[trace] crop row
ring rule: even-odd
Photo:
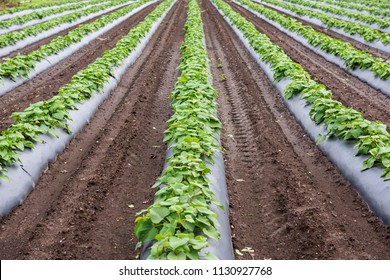
[[[58,90],[58,94],[49,100],[39,102],[31,105],[21,112],[16,112],[12,114],[14,120],[12,125],[0,133],[0,178],[4,180],[8,179],[6,175],[7,170],[6,167],[11,166],[20,161],[18,157],[18,152],[34,148],[34,143],[41,142],[40,135],[56,135],[56,128],[61,128],[69,132],[68,124],[69,116],[69,110],[75,110],[77,105],[90,98],[93,93],[101,91],[109,79],[113,76],[113,72],[116,67],[120,66],[129,55],[137,46],[141,40],[149,31],[154,23],[164,12],[174,0],[166,0],[161,4],[140,23],[130,30],[128,34],[118,41],[116,45],[113,49],[105,51],[102,57],[99,58],[72,77],[70,82]]]
[[[390,78],[390,61],[385,62],[382,58],[374,57],[366,51],[356,49],[351,44],[316,31],[310,26],[304,25],[299,21],[283,15],[260,4],[256,4],[248,0],[236,0],[240,3],[259,13],[270,20],[279,23],[284,28],[290,31],[294,32],[307,39],[309,44],[315,47],[319,47],[324,52],[338,56],[345,61],[345,66],[349,69],[353,70],[359,68],[366,71],[368,69],[381,79],[386,80]]]
[[[117,19],[125,15],[136,8],[152,0],[140,0],[116,11],[107,15],[101,17],[91,23],[82,25],[79,27],[71,31],[66,35],[56,37],[49,43],[40,47],[40,48],[26,55],[20,54],[12,58],[8,58],[2,63],[0,63],[0,79],[9,78],[15,81],[18,77],[23,77],[27,78],[29,73],[35,69],[35,64],[43,60],[50,55],[56,54],[68,47],[81,41],[84,37],[93,32],[98,30]]]
[[[349,17],[349,18],[368,23],[369,24],[376,24],[381,28],[385,28],[390,27],[390,19],[369,15],[364,15],[360,13],[356,12],[356,13],[348,10],[334,7],[304,0],[285,0],[288,2],[294,3],[300,5],[306,6],[312,8],[319,9],[323,11],[343,16]]]
[[[209,245],[206,236],[215,239],[220,239],[220,234],[216,228],[217,224],[216,214],[210,208],[210,204],[220,205],[214,193],[210,190],[208,176],[210,170],[206,165],[213,162],[213,155],[221,149],[214,135],[220,132],[221,124],[216,116],[216,105],[214,100],[218,94],[210,83],[211,76],[208,70],[208,58],[204,43],[204,37],[200,10],[196,0],[189,0],[188,7],[188,17],[185,27],[184,43],[181,48],[181,62],[179,67],[181,74],[171,95],[171,102],[174,112],[168,124],[164,139],[169,145],[172,156],[167,159],[168,166],[162,176],[158,178],[153,187],[162,187],[155,193],[155,201],[153,205],[137,214],[135,232],[140,245],[148,241],[154,242],[150,249],[149,259],[198,259],[202,257],[213,257],[210,252],[206,254],[200,251]]]
[[[335,27],[333,28],[343,29],[347,33],[351,35],[358,34],[367,42],[372,42],[376,40],[380,41],[385,45],[390,45],[390,34],[363,24],[355,23],[344,20],[337,19],[324,13],[314,11],[290,4],[277,0],[260,0],[263,2],[278,6],[286,9],[291,11],[300,16],[306,16],[318,19],[329,28]]]
[[[88,2],[88,0],[58,0],[56,1],[52,1],[48,2],[46,1],[42,3],[38,4],[33,3],[29,4],[27,3],[20,7],[14,7],[6,9],[2,11],[0,11],[0,15],[11,14],[26,10],[32,9],[36,9],[53,6],[57,6],[64,5],[75,2]]]
[[[86,3],[79,3],[68,6],[66,6],[58,8],[41,11],[36,11],[24,16],[19,16],[6,20],[0,21],[0,29],[5,29],[10,27],[14,25],[21,25],[30,21],[37,19],[42,19],[49,16],[67,11],[77,10],[86,7]],[[90,5],[98,4],[103,2],[100,0],[93,0],[88,3],[88,7]]]
[[[370,0],[350,0],[344,1],[346,0],[341,0],[341,2],[350,2],[355,3],[359,5],[371,7],[378,7],[384,9],[390,9],[390,3],[386,0],[378,0],[374,1]]]
[[[272,43],[267,36],[257,31],[254,25],[232,9],[229,5],[220,0],[212,0],[244,35],[249,41],[251,46],[258,54],[264,62],[270,64],[273,72],[275,81],[279,81],[285,78],[293,81],[285,88],[284,95],[289,99],[295,95],[300,94],[307,104],[311,105],[310,110],[310,116],[316,124],[324,124],[328,130],[327,134],[319,137],[319,142],[332,135],[336,136],[347,141],[355,141],[358,149],[357,155],[368,155],[368,157],[363,163],[363,169],[367,169],[372,167],[376,164],[384,168],[383,176],[385,180],[390,180],[390,134],[387,132],[386,127],[383,123],[366,120],[361,113],[353,109],[346,107],[337,101],[333,100],[331,91],[327,90],[325,86],[313,80],[302,66],[294,62],[284,53],[283,49]],[[251,1],[243,0],[238,1],[250,5]]]
[[[106,4],[97,6],[91,7],[87,9],[70,14],[51,20],[38,24],[25,28],[21,30],[12,32],[5,34],[0,35],[0,49],[10,45],[13,45],[19,41],[31,36],[35,36],[45,31],[56,27],[62,24],[66,23],[70,23],[88,15],[107,9],[111,7],[119,5],[130,1],[128,0],[114,0]]]
[[[390,11],[382,8],[374,7],[370,7],[357,5],[349,2],[345,2],[332,0],[322,0],[319,2],[324,2],[333,5],[338,6],[342,8],[352,9],[360,11],[365,11],[371,14],[381,16],[390,16]]]

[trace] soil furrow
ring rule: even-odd
[[[32,103],[49,99],[58,93],[58,89],[70,81],[73,75],[93,62],[102,55],[105,50],[112,49],[119,40],[129,32],[129,30],[143,20],[157,5],[156,3],[149,6],[135,14],[128,19],[96,39],[67,58],[20,86],[6,94],[0,97],[0,132],[12,123],[12,112],[22,111]]]
[[[390,246],[390,230],[374,217],[351,186],[322,154],[304,132],[288,111],[279,94],[237,37],[208,0],[202,0],[202,6],[207,45],[212,64],[212,71],[216,88],[220,92],[218,114],[223,123],[222,142],[225,152],[226,171],[230,203],[230,214],[234,246],[237,250],[252,246],[254,253],[236,257],[245,259],[388,259]],[[225,75],[225,80],[220,79],[221,74]],[[248,155],[251,160],[246,162]]]
[[[341,102],[346,106],[353,108],[363,113],[364,117],[370,120],[378,120],[390,127],[390,98],[379,91],[373,88],[366,83],[353,76],[346,71],[335,65],[329,62],[303,45],[242,7],[230,1],[228,1],[231,6],[253,23],[260,32],[265,34],[270,38],[272,42],[283,48],[285,52],[291,59],[300,64],[314,77],[332,91],[335,99]]]
[[[326,34],[334,38],[336,38],[346,42],[348,42],[352,45],[357,49],[362,50],[367,50],[371,55],[382,58],[386,60],[390,59],[390,54],[376,48],[371,47],[351,38],[336,32],[328,29],[328,28],[317,25],[309,22],[297,16],[288,15],[288,14],[282,11],[276,9],[266,4],[260,4],[268,8],[286,16],[289,17],[293,18],[301,22],[302,24],[310,26],[315,30],[322,33]]]
[[[33,43],[23,48],[17,50],[7,55],[0,57],[0,62],[1,62],[6,58],[10,58],[15,56],[20,53],[21,54],[28,54],[28,53],[38,49],[39,47],[48,43],[55,38],[59,36],[63,36],[67,34],[74,29],[75,29],[80,25],[77,25],[70,27],[55,34],[43,39]],[[80,24],[87,24],[92,22],[101,17],[112,13],[124,7],[121,7],[98,16],[92,18]]]
[[[133,234],[134,214],[152,203],[154,190],[150,188],[162,171],[166,153],[166,146],[162,141],[166,123],[171,113],[168,96],[173,87],[178,75],[177,67],[180,57],[180,45],[183,39],[186,5],[185,1],[178,1],[161,25],[140,57],[122,78],[119,87],[110,94],[88,126],[75,138],[63,154],[50,166],[26,201],[10,215],[0,223],[0,259],[135,259],[138,252],[134,249],[137,242]]]

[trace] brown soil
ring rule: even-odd
[[[262,3],[261,5],[262,5],[268,8],[286,16],[293,18],[301,22],[302,24],[311,26],[313,29],[317,31],[328,35],[334,38],[336,38],[346,42],[348,42],[357,49],[362,50],[367,50],[370,54],[374,56],[384,58],[382,59],[389,60],[390,56],[389,54],[383,51],[366,45],[358,41],[351,38],[338,33],[327,28],[309,22],[300,18],[300,17],[289,15],[286,13],[282,11],[276,9],[266,4]]]
[[[171,114],[168,96],[177,78],[181,43],[184,35],[184,24],[186,17],[186,3],[180,0],[167,16],[141,56],[122,78],[120,85],[103,104],[92,121],[72,142],[63,154],[52,164],[24,203],[0,223],[0,259],[135,259],[138,253],[134,250],[136,243],[133,233],[135,213],[145,208],[152,202],[154,190],[150,188],[162,171],[167,147],[162,141],[166,122]]]
[[[79,25],[75,25],[53,35],[36,42],[21,49],[19,49],[5,56],[0,57],[0,62],[1,62],[5,59],[3,58],[8,58],[13,57],[20,53],[21,54],[28,54],[28,53],[38,49],[41,46],[50,42],[54,38],[59,36],[63,36],[67,34],[74,29],[76,29]],[[124,7],[122,7],[111,11],[104,13],[101,15],[92,18],[86,21],[81,23],[82,24],[86,24],[90,23],[103,16],[114,12],[122,8]]]
[[[218,114],[223,123],[222,141],[225,151],[226,172],[230,203],[230,214],[234,248],[253,247],[254,254],[245,253],[237,259],[390,259],[390,230],[374,217],[350,185],[321,153],[290,114],[276,90],[236,36],[208,0],[202,0],[202,12],[207,46],[210,57],[215,86],[220,93],[218,100]],[[42,176],[36,187],[23,204],[0,222],[0,259],[136,259],[139,252],[134,249],[136,242],[133,232],[135,213],[152,204],[154,191],[150,187],[162,171],[167,148],[162,140],[166,122],[171,114],[168,96],[177,78],[181,43],[183,39],[186,14],[186,1],[179,1],[168,15],[140,57],[123,77],[117,89],[113,91],[93,118]],[[58,85],[66,84],[65,77],[56,76]],[[42,84],[50,85],[50,75]],[[372,103],[366,102],[367,107],[376,107]],[[277,32],[266,28],[267,33]],[[380,95],[371,89],[373,96]],[[8,106],[0,105],[2,111]],[[311,59],[313,54],[305,52]],[[220,78],[223,73],[227,80]]]
[[[282,47],[287,55],[296,62],[300,64],[314,77],[320,82],[327,86],[333,93],[335,99],[343,103],[345,106],[353,108],[363,113],[364,117],[370,120],[378,120],[390,127],[390,98],[382,93],[382,92],[371,87],[366,83],[360,80],[341,68],[329,62],[322,57],[287,35],[242,7],[230,1],[228,1],[235,10],[239,12],[252,22],[259,31],[265,34],[276,44]]]
[[[155,3],[143,9],[125,21],[110,30],[70,56],[27,82],[6,94],[0,97],[0,131],[8,127],[12,122],[11,113],[23,110],[31,104],[40,101],[49,99],[57,94],[59,88],[66,84],[71,80],[72,76],[102,55],[105,50],[112,49],[119,40],[129,32],[129,30],[140,22],[158,5]]]
[[[208,1],[203,0],[202,5],[208,51],[211,57],[215,87],[220,91],[219,104],[219,115],[223,123],[222,143],[226,150],[225,157],[227,180],[230,198],[230,214],[234,246],[236,248],[252,247],[255,252],[251,255],[247,253],[236,258],[244,259],[390,259],[390,230],[373,216],[351,186],[322,154],[304,132],[287,110],[280,96],[262,71],[243,46],[227,24]],[[219,78],[222,73],[226,76],[225,82]]]

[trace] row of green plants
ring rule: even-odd
[[[174,112],[168,123],[168,128],[165,132],[164,140],[168,143],[173,155],[167,159],[168,165],[163,175],[159,177],[153,187],[161,187],[155,194],[155,200],[153,205],[137,214],[135,230],[135,234],[139,241],[138,247],[148,241],[153,241],[150,251],[149,259],[183,260],[188,259],[195,260],[203,257],[210,258],[215,257],[209,252],[199,252],[208,246],[207,237],[219,240],[220,234],[216,228],[218,224],[217,215],[210,208],[210,204],[220,205],[214,193],[210,190],[207,175],[211,172],[207,165],[213,163],[213,155],[221,149],[214,135],[220,132],[221,124],[216,116],[216,104],[214,100],[218,92],[210,85],[211,76],[208,70],[208,57],[204,42],[204,37],[200,10],[196,0],[188,0],[188,17],[185,26],[185,33],[184,42],[181,47],[181,62],[179,66],[181,74],[171,95],[171,102]]]
[[[99,12],[114,6],[129,2],[129,0],[114,0],[106,4],[91,7],[87,9],[70,14],[66,15],[41,23],[24,28],[20,30],[0,35],[0,48],[3,48],[7,46],[16,44],[17,42],[22,40],[28,37],[38,35],[43,32],[51,29],[66,23],[70,23],[78,20],[83,17],[87,16],[91,14]]]
[[[355,3],[359,5],[362,5],[370,7],[376,7],[384,9],[390,9],[390,2],[389,4],[388,0],[378,0],[374,1],[370,0],[343,0],[340,2],[346,2]]]
[[[28,74],[35,69],[35,65],[49,56],[60,52],[66,48],[81,41],[85,36],[98,30],[135,9],[152,0],[138,0],[138,1],[107,15],[101,17],[91,23],[83,25],[71,31],[66,35],[57,37],[47,44],[43,45],[38,49],[26,55],[20,54],[12,58],[6,58],[0,65],[0,81],[5,78],[8,78],[14,81],[21,77],[28,78]]]
[[[357,155],[364,155],[369,156],[364,160],[362,170],[368,169],[376,165],[385,169],[382,175],[385,181],[390,179],[390,135],[387,131],[386,125],[380,122],[366,120],[361,113],[351,108],[348,108],[332,98],[332,93],[323,85],[311,78],[309,73],[299,64],[294,62],[285,53],[281,47],[272,43],[268,37],[258,31],[253,24],[248,21],[224,2],[220,0],[212,0],[224,14],[243,34],[248,40],[251,46],[265,63],[269,63],[273,71],[274,80],[277,82],[285,78],[292,81],[284,90],[284,94],[287,100],[299,94],[306,102],[310,107],[310,117],[318,125],[322,124],[326,127],[328,131],[326,135],[319,135],[318,143],[333,135],[355,144],[358,150]]]
[[[22,6],[18,7],[13,7],[0,11],[0,15],[11,14],[12,14],[26,10],[32,9],[36,9],[53,6],[62,5],[77,2],[88,2],[88,0],[59,0],[55,1],[42,1],[39,3],[35,3],[35,1],[31,3],[26,3]]]
[[[362,70],[369,70],[375,74],[379,79],[386,80],[390,78],[390,62],[378,57],[374,57],[365,50],[359,50],[353,47],[350,43],[337,39],[315,30],[311,26],[303,24],[299,21],[290,17],[281,14],[260,4],[255,3],[249,0],[237,0],[237,1],[250,9],[259,13],[270,20],[279,23],[284,28],[292,32],[294,32],[308,40],[309,44],[315,47],[319,47],[323,51],[331,55],[335,55],[344,60],[344,64],[348,69],[353,70],[360,68]]]
[[[142,38],[150,31],[153,24],[169,7],[174,0],[166,0],[155,9],[140,23],[130,30],[128,34],[118,41],[116,45],[113,49],[105,51],[101,57],[73,76],[70,82],[59,89],[58,94],[50,99],[32,104],[21,112],[15,112],[12,114],[13,122],[11,126],[1,132],[0,137],[0,179],[8,180],[6,173],[6,167],[11,166],[20,161],[18,153],[27,149],[33,149],[35,143],[42,141],[40,135],[53,135],[57,137],[56,128],[61,128],[70,133],[68,122],[70,118],[69,111],[77,109],[76,105],[81,103],[88,99],[97,92],[101,92],[108,81],[110,77],[114,77],[113,71],[123,63],[123,62],[140,43]]]
[[[347,33],[351,35],[359,34],[366,42],[372,42],[376,40],[380,41],[385,45],[390,45],[390,34],[363,24],[350,22],[345,20],[340,20],[321,12],[314,11],[290,4],[277,0],[260,0],[263,2],[275,5],[289,10],[293,12],[299,16],[306,16],[318,19],[329,28],[335,27],[333,28],[343,29]]]
[[[354,4],[349,2],[345,2],[332,0],[320,0],[320,2],[322,2],[341,7],[342,8],[352,9],[360,11],[365,11],[371,14],[381,16],[390,16],[390,10],[388,10],[381,8],[371,6],[362,6]]]
[[[56,14],[58,14],[67,11],[77,10],[86,7],[86,4],[86,3],[79,3],[68,6],[66,6],[53,9],[50,9],[42,11],[36,11],[31,13],[27,15],[13,17],[13,18],[6,20],[0,21],[0,29],[5,29],[10,27],[14,25],[21,25],[33,20],[40,19]],[[87,4],[88,5],[94,5],[98,3],[102,3],[102,0],[94,0],[88,3]]]
[[[314,2],[303,0],[285,0],[285,1],[313,8],[319,9],[323,11],[347,17],[370,24],[376,24],[381,28],[385,28],[390,27],[390,19],[371,15],[366,15],[356,12],[350,11],[345,9],[333,7],[332,6],[324,5]]]

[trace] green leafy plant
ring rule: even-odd
[[[43,32],[56,27],[62,24],[66,23],[70,23],[88,15],[107,9],[114,6],[128,2],[130,0],[113,0],[106,4],[91,7],[87,9],[70,14],[66,15],[41,23],[27,27],[17,31],[15,31],[0,35],[0,49],[10,45],[15,45],[19,41],[31,36],[35,36]]]
[[[100,92],[113,74],[114,69],[120,65],[138,45],[143,37],[149,32],[153,24],[168,8],[174,0],[165,0],[155,9],[140,23],[130,30],[128,34],[118,41],[116,45],[113,49],[105,51],[103,55],[85,68],[74,75],[69,83],[59,89],[58,94],[49,100],[36,103],[31,105],[22,112],[16,112],[12,114],[14,120],[12,125],[0,133],[0,178],[4,179],[6,176],[7,166],[11,166],[20,161],[17,154],[27,148],[31,150],[36,142],[41,142],[40,135],[50,134],[56,136],[56,128],[62,128],[69,133],[68,120],[70,119],[69,110],[73,110],[77,109],[76,105],[88,99],[94,94]]]
[[[216,111],[216,105],[214,101],[217,93],[210,84],[211,75],[208,71],[208,59],[205,47],[200,10],[196,0],[189,0],[184,42],[181,47],[181,62],[179,66],[181,74],[171,95],[171,102],[174,112],[168,123],[168,128],[165,133],[164,140],[168,143],[173,155],[167,160],[169,165],[162,176],[158,178],[153,187],[162,187],[155,193],[155,202],[147,209],[137,213],[135,233],[139,241],[139,246],[148,241],[154,242],[150,249],[149,259],[167,259],[171,260],[182,259],[198,259],[203,255],[207,258],[214,258],[210,253],[200,252],[209,245],[206,237],[214,239],[219,239],[217,215],[210,209],[210,205],[214,204],[223,208],[218,201],[214,193],[210,190],[207,175],[211,172],[206,163],[212,164],[215,152],[221,149],[214,136],[221,128],[220,121],[215,117]]]
[[[321,2],[323,2],[336,6],[343,8],[346,8],[361,11],[365,11],[371,14],[379,16],[385,16],[389,17],[390,15],[390,11],[382,8],[371,6],[362,6],[358,5],[348,2],[339,1],[331,0],[321,0]],[[373,2],[378,2],[376,1],[370,1]],[[390,8],[390,4],[388,7]]]
[[[390,2],[389,4],[387,0],[379,0],[375,1],[367,0],[348,0],[348,2],[352,3],[350,4],[355,3],[354,5],[357,6],[364,5],[364,6],[381,8],[384,9],[390,9]],[[345,2],[344,0],[343,2]]]
[[[309,16],[307,17],[318,19],[329,28],[336,28],[344,30],[347,34],[353,35],[357,34],[363,38],[367,42],[372,42],[376,40],[381,41],[385,45],[390,45],[390,36],[389,34],[378,29],[375,29],[367,25],[362,24],[338,19],[321,12],[314,11],[295,5],[289,4],[285,2],[277,0],[260,0],[263,2],[275,5],[291,11],[299,16]],[[299,0],[289,0],[289,2],[293,2],[297,4],[301,1],[303,3],[307,1]]]
[[[277,22],[283,27],[293,32],[295,32],[307,39],[309,44],[315,47],[320,47],[324,52],[338,56],[345,61],[345,66],[349,69],[354,70],[358,68],[371,71],[379,78],[383,80],[386,80],[390,78],[390,62],[385,62],[382,58],[374,57],[364,50],[359,50],[355,48],[349,43],[334,38],[320,32],[315,31],[311,26],[305,25],[298,21],[290,17],[285,16],[260,4],[257,4],[249,0],[236,0],[249,9],[258,12],[270,20]],[[265,0],[269,2],[274,0]]]
[[[368,157],[363,163],[362,169],[365,170],[376,165],[384,168],[383,176],[385,181],[390,179],[390,135],[387,131],[386,127],[383,123],[366,120],[361,113],[353,109],[346,107],[339,102],[332,99],[332,93],[323,85],[316,82],[310,76],[302,66],[292,61],[279,46],[273,44],[267,36],[258,32],[254,25],[237,13],[227,4],[220,0],[210,0],[222,11],[226,18],[239,29],[248,40],[251,46],[259,55],[264,62],[269,63],[274,73],[274,77],[275,81],[279,81],[285,78],[292,80],[283,91],[287,99],[291,98],[295,95],[300,94],[310,106],[310,117],[317,124],[321,124],[325,125],[328,131],[326,135],[320,135],[318,142],[324,141],[328,137],[335,136],[346,141],[353,141],[358,149],[357,155],[367,155]],[[237,0],[243,4],[249,2],[248,5],[253,2],[245,0]],[[348,63],[355,64],[354,59]],[[376,65],[377,61],[372,64]]]
[[[70,11],[80,9],[86,7],[86,5],[92,5],[103,2],[100,0],[94,0],[87,3],[79,3],[68,6],[59,7],[54,9],[50,9],[41,11],[35,11],[29,14],[22,16],[13,17],[13,18],[6,20],[0,21],[0,29],[5,29],[10,27],[14,25],[21,25],[33,20],[38,19],[42,19],[49,16],[67,11]]]
[[[356,20],[365,22],[369,24],[376,24],[381,28],[385,28],[390,27],[390,19],[386,18],[379,17],[371,15],[366,15],[344,9],[338,8],[333,6],[325,5],[311,1],[301,0],[287,0],[285,1],[305,6],[312,8],[319,9],[323,11],[338,15],[345,16]]]
[[[43,45],[38,49],[26,55],[20,54],[12,58],[6,58],[4,62],[0,63],[0,79],[5,78],[9,78],[15,81],[18,77],[23,77],[27,78],[30,72],[35,69],[35,63],[42,61],[46,57],[57,53],[72,45],[81,41],[83,37],[102,28],[111,22],[125,15],[136,8],[152,0],[140,0],[107,15],[101,17],[91,23],[82,25],[79,27],[71,31],[67,35],[55,37],[50,43]]]

